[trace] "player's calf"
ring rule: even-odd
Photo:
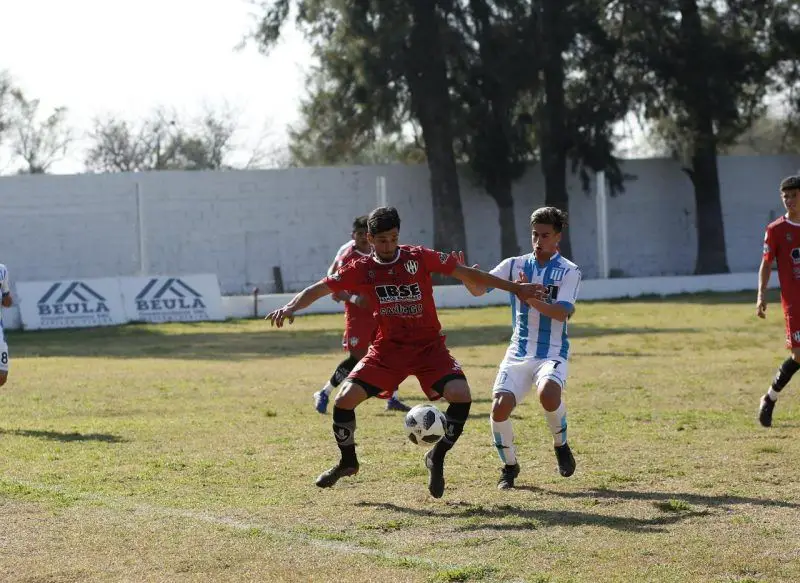
[[[780,366],[767,393],[763,395],[760,401],[758,418],[761,425],[765,427],[770,427],[772,423],[773,412],[780,393],[786,386],[797,371],[800,370],[800,365],[795,358],[794,352],[798,349],[793,349],[793,356],[786,359]]]

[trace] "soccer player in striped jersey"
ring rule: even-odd
[[[0,386],[4,385],[7,381],[9,366],[9,355],[3,327],[2,317],[0,314]],[[0,293],[1,297],[0,304],[4,307],[10,307],[13,303],[9,283],[9,277],[8,270],[5,265],[0,264]]]
[[[349,291],[342,291],[332,294],[333,300],[344,302],[345,308],[345,329],[342,340],[343,348],[350,353],[337,367],[329,380],[323,388],[313,394],[315,409],[320,414],[326,414],[331,392],[343,382],[357,364],[366,354],[377,327],[377,322],[367,299]],[[328,271],[329,276],[336,272],[343,266],[358,259],[371,256],[372,248],[367,237],[367,222],[368,216],[364,215],[354,219],[351,240],[340,247]],[[385,404],[386,411],[396,411],[407,412],[410,408],[397,398],[394,392]]]
[[[520,470],[513,441],[511,413],[535,385],[547,424],[553,436],[555,452],[560,475],[570,477],[575,471],[575,461],[567,441],[567,420],[566,409],[562,396],[567,376],[569,349],[567,321],[573,312],[582,275],[576,264],[561,256],[558,250],[561,234],[567,223],[566,213],[554,207],[542,207],[533,212],[530,221],[533,252],[522,256],[505,259],[489,273],[500,278],[543,285],[545,297],[521,302],[512,294],[510,299],[513,324],[513,334],[504,358],[500,365],[493,389],[493,402],[490,421],[495,446],[504,465],[498,485],[500,489],[512,488]],[[486,294],[487,288],[465,281],[465,286],[475,296]]]

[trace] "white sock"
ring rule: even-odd
[[[337,388],[334,385],[333,386],[329,380],[321,390],[321,392],[323,392],[329,396],[333,390],[333,389]]]
[[[490,415],[490,423],[493,435],[493,442],[498,452],[498,454],[502,462],[507,465],[514,465],[517,463],[516,454],[516,450],[513,444],[513,432],[512,423],[510,419],[500,422],[493,420]]]
[[[772,401],[776,401],[777,400],[780,393],[775,391],[772,387],[770,387],[767,393],[767,394]]]
[[[545,411],[544,415],[551,432],[554,438],[554,446],[558,447],[567,443],[567,429],[566,408],[563,400],[555,411]]]

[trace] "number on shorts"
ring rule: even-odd
[[[4,352],[0,353],[0,363],[5,364],[9,363],[8,362],[8,354],[7,352]]]

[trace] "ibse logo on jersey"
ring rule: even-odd
[[[393,285],[383,285],[375,286],[376,294],[381,304],[395,302],[408,302],[421,300],[422,295],[418,282],[413,284]]]

